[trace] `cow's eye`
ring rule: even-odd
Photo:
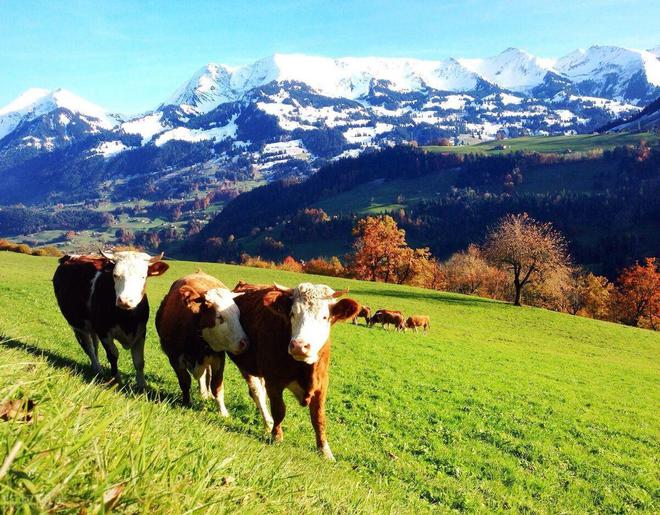
[[[324,316],[323,319],[324,320],[328,320],[329,317],[328,316]]]
[[[217,319],[219,323],[223,323],[224,321],[224,319],[222,315],[217,315]]]

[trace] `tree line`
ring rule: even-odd
[[[472,244],[443,262],[435,258],[427,248],[413,248],[406,242],[406,233],[390,215],[370,216],[358,220],[353,229],[353,250],[342,259],[335,257],[299,261],[289,255],[277,263],[243,253],[240,260],[243,265],[373,281],[403,284],[509,301],[518,306],[525,304],[581,316],[612,321],[656,330],[660,321],[660,263],[653,257],[624,269],[614,281],[592,273],[574,263],[569,253],[566,239],[552,224],[535,220],[526,213],[504,215],[489,232],[483,245]]]

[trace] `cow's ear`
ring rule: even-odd
[[[262,304],[275,314],[288,320],[289,319],[292,305],[292,300],[291,296],[278,290],[270,290],[264,296]]]
[[[338,301],[330,307],[331,323],[351,319],[357,315],[360,309],[360,305],[354,300],[349,298],[345,298]]]
[[[150,264],[148,268],[148,276],[158,276],[164,274],[168,270],[169,266],[168,264],[162,261],[157,261]]]

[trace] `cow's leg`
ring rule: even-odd
[[[255,404],[262,418],[265,430],[270,433],[273,430],[274,422],[273,418],[270,413],[266,400],[267,395],[265,386],[263,381],[261,378],[247,374],[242,374],[248,385],[249,393]]]
[[[326,429],[325,406],[326,391],[324,387],[323,389],[315,391],[310,400],[310,405],[309,405],[311,421],[315,431],[317,448],[320,453],[328,460],[335,461],[335,459],[326,438]]]
[[[82,348],[88,356],[91,362],[91,366],[94,373],[95,374],[100,376],[102,371],[91,333],[77,328],[73,328],[77,340]]]
[[[118,369],[118,362],[119,352],[114,342],[112,334],[100,335],[100,339],[111,367],[111,373],[116,382],[120,384],[120,375]]]
[[[205,375],[210,377],[210,392],[215,399],[221,415],[228,418],[229,414],[224,402],[224,381],[225,353],[223,352],[212,360],[210,366],[206,367]]]
[[[144,375],[144,354],[145,336],[143,335],[137,339],[131,348],[131,354],[136,374],[136,378],[137,388],[140,390],[146,390],[146,383]]]
[[[170,363],[176,374],[180,387],[182,394],[182,402],[186,407],[191,405],[190,391],[191,383],[191,379],[190,375],[187,370],[180,361],[180,360],[174,357],[170,356],[169,359]]]
[[[199,384],[201,397],[206,400],[213,397],[211,390],[212,379],[213,375],[212,369],[210,365],[205,365],[203,371],[198,380]]]
[[[266,384],[266,388],[270,403],[273,420],[273,427],[271,432],[272,438],[274,442],[281,442],[283,439],[283,431],[281,426],[286,412],[286,408],[283,399],[283,387],[276,387]]]

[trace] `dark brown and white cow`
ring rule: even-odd
[[[124,348],[130,349],[135,369],[138,389],[146,388],[144,376],[144,344],[149,313],[149,306],[145,290],[147,277],[162,275],[168,268],[161,256],[153,257],[141,252],[123,251],[114,253],[102,252],[101,256],[84,256],[68,255],[61,258],[53,279],[54,290],[60,310],[71,327],[79,343],[90,359],[93,371],[97,374],[101,374],[101,366],[98,357],[98,340],[102,343],[111,367],[111,372],[116,380],[120,379],[117,363],[119,352],[113,340],[118,340]]]
[[[220,280],[202,272],[197,272],[175,281],[162,301],[157,313],[155,322],[162,349],[168,357],[179,381],[184,404],[190,405],[191,373],[199,382],[203,398],[214,397],[222,416],[229,416],[224,403],[223,373],[225,362],[225,351],[236,354],[246,351],[248,347],[247,336],[240,323],[240,313],[234,299],[243,294],[231,292]]]
[[[373,316],[369,319],[368,326],[370,327],[379,322],[384,329],[386,325],[393,325],[398,332],[404,330],[404,315],[399,311],[381,309],[375,312]]]
[[[327,396],[330,353],[330,328],[335,322],[352,319],[359,310],[359,304],[351,299],[337,299],[346,292],[336,291],[327,286],[303,283],[294,288],[249,285],[242,283],[234,289],[245,293],[235,300],[241,312],[241,324],[249,337],[251,345],[249,350],[243,354],[229,357],[236,363],[244,377],[256,376],[264,379],[266,392],[270,401],[273,420],[272,437],[277,443],[283,439],[282,422],[285,415],[283,396],[284,389],[290,389],[302,406],[309,407],[318,450],[328,459],[334,459],[326,438],[325,400]]]

